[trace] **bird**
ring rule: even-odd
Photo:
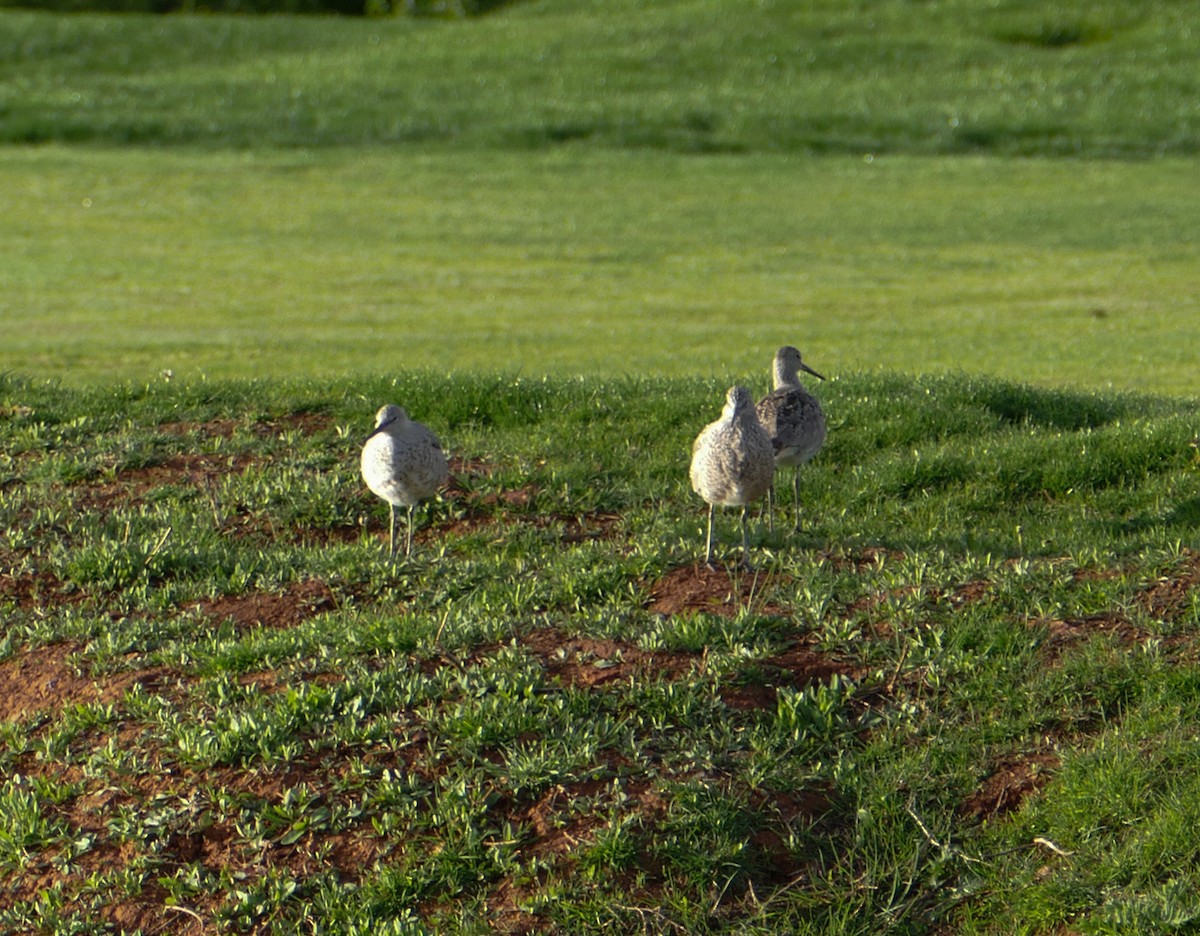
[[[408,517],[405,545],[405,557],[411,554],[414,509],[421,500],[431,497],[448,478],[448,463],[438,438],[426,425],[410,419],[404,407],[387,403],[376,412],[374,429],[364,443],[361,455],[361,472],[363,480],[371,491],[388,502],[390,507],[389,558],[395,558],[396,551],[397,506],[407,507]]]
[[[770,439],[757,417],[751,392],[743,386],[734,386],[728,389],[721,417],[704,428],[694,441],[689,477],[693,488],[709,505],[705,562],[712,569],[713,518],[716,506],[741,506],[742,566],[748,567],[747,509],[749,504],[763,496],[771,486],[775,466],[774,453]]]
[[[799,382],[799,370],[822,380],[826,379],[802,361],[800,352],[794,346],[783,346],[776,352],[773,362],[773,390],[756,404],[758,418],[771,440],[776,468],[791,467],[795,469],[793,478],[795,529],[800,529],[799,475],[801,466],[815,456],[825,442],[827,434],[825,419],[819,402]],[[768,493],[768,511],[772,530],[775,494],[773,483]]]

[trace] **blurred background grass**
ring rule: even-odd
[[[1188,3],[872,3],[590,2],[515,3],[481,18],[62,15],[8,10],[0,17],[0,248],[7,262],[0,369],[77,381],[180,375],[323,375],[417,367],[532,373],[734,373],[763,369],[776,345],[796,342],[820,370],[968,371],[1044,383],[1196,394],[1192,330],[1196,320],[1198,83],[1192,40],[1200,11]]]

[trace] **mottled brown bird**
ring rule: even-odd
[[[705,563],[712,566],[713,519],[716,506],[741,506],[742,562],[748,566],[747,508],[749,504],[766,494],[772,484],[775,462],[771,441],[756,415],[752,396],[745,387],[736,386],[729,389],[721,417],[704,428],[694,442],[690,473],[691,486],[709,505]]]
[[[784,346],[777,351],[773,363],[773,390],[756,405],[758,418],[771,440],[776,467],[794,467],[793,484],[795,519],[795,529],[800,529],[800,508],[799,485],[800,468],[820,450],[827,437],[825,418],[819,403],[799,382],[799,372],[803,371],[822,380],[826,379],[803,362],[799,351],[793,346]],[[768,493],[768,512],[772,530],[775,498],[773,483]]]

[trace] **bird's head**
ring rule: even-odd
[[[776,353],[774,360],[774,368],[775,382],[777,387],[787,383],[795,383],[798,372],[803,371],[819,379],[824,380],[823,376],[803,362],[801,354],[798,349],[793,346],[783,346]]]
[[[402,423],[408,419],[406,411],[400,406],[393,404],[388,404],[381,407],[376,413],[374,429],[371,436],[393,425]]]
[[[754,407],[753,398],[749,390],[741,386],[732,386],[727,392],[726,402],[724,408],[724,414],[727,418],[734,419],[747,410],[753,411]]]

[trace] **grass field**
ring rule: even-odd
[[[466,22],[209,17],[0,15],[0,148],[0,249],[7,260],[0,370],[79,382],[178,376],[332,376],[412,367],[511,374],[708,375],[756,370],[780,343],[793,342],[832,374],[885,369],[921,374],[960,370],[1052,385],[1197,394],[1192,342],[1200,210],[1194,178],[1200,87],[1192,52],[1200,15],[1192,3],[1003,3],[739,4],[732,15],[727,0],[660,3],[517,2],[496,15]]]
[[[1200,786],[1200,418],[1196,374],[1200,8],[1188,2],[1001,3],[541,0],[468,22],[0,13],[0,771],[0,932],[55,934],[791,933],[832,934],[1185,933],[1200,927],[1197,795]],[[764,392],[768,360],[780,343],[797,343],[820,372],[830,441],[803,475],[803,530],[752,528],[753,573],[738,570],[734,515],[720,516],[718,568],[701,565],[705,507],[687,487],[688,446],[737,378]],[[386,561],[386,507],[358,479],[357,451],[379,404],[399,402],[439,432],[452,456],[451,484],[423,510],[412,559]]]
[[[685,486],[688,444],[721,403],[723,386],[711,380],[506,380],[408,375],[395,379],[64,389],[10,379],[1,386],[0,518],[7,533],[0,543],[0,931],[57,933],[156,932],[647,932],[1156,932],[1198,918],[1194,791],[1200,783],[1198,617],[1200,486],[1196,406],[1127,395],[1090,395],[966,377],[851,376],[818,387],[832,424],[828,447],[804,474],[805,529],[795,537],[753,529],[754,574],[737,572],[733,515],[722,517],[719,571],[700,567],[704,507]],[[386,563],[386,510],[357,479],[356,455],[377,402],[402,399],[441,434],[454,460],[447,494],[424,511],[412,560]]]
[[[757,371],[781,343],[797,343],[818,368],[833,374],[881,368],[915,374],[962,370],[1055,386],[1108,387],[1197,395],[1194,324],[1200,317],[1194,276],[1200,265],[1200,194],[1191,160],[1138,163],[895,156],[877,159],[652,155],[566,150],[543,154],[356,151],[248,154],[68,149],[0,150],[0,211],[11,221],[0,230],[9,286],[0,302],[7,331],[0,368],[79,382],[155,378],[165,368],[187,377],[330,375],[429,367],[440,371],[545,374],[709,375]]]
[[[497,15],[464,22],[211,17],[50,16],[9,11],[0,22],[1,140],[14,143],[77,142],[234,148],[439,144],[455,150],[542,149],[570,142],[590,147],[681,152],[914,153],[1139,158],[1200,152],[1193,45],[1200,17],[1190,0],[1061,0],[1052,6],[1023,0],[938,2],[821,0],[801,6],[769,0],[733,5],[727,0],[546,0],[514,3]]]

